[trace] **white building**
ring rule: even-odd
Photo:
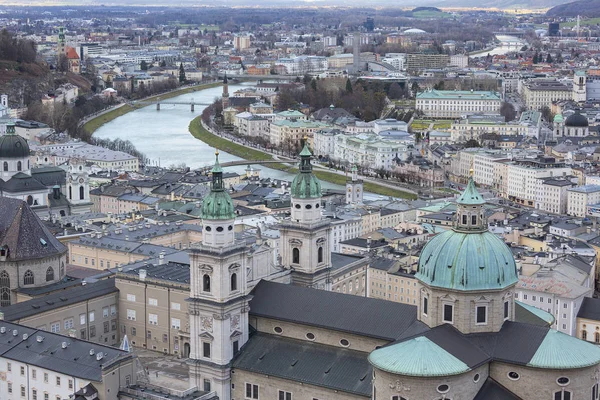
[[[299,56],[292,58],[282,58],[277,60],[277,64],[284,66],[288,75],[298,75],[320,73],[326,72],[328,68],[328,64],[327,57],[317,56]]]
[[[234,120],[234,126],[240,134],[247,136],[256,137],[260,137],[269,138],[269,127],[270,123],[268,119],[258,115],[254,115],[248,112],[245,112],[235,115]]]
[[[459,118],[465,115],[479,113],[499,113],[501,103],[501,99],[498,93],[487,91],[469,91],[432,90],[424,92],[417,93],[416,105],[416,109],[421,110],[425,117],[438,118]]]
[[[331,128],[321,129],[314,132],[313,137],[313,152],[316,157],[322,156],[321,157],[325,156],[329,157],[335,153],[336,136],[343,133],[343,132],[337,129]]]
[[[406,71],[406,53],[387,53],[382,59],[382,61],[391,65],[398,71]]]
[[[354,136],[344,134],[336,135],[334,158],[367,168],[374,171],[380,168],[388,170],[392,169],[396,164],[396,160],[406,160],[410,154],[414,151],[414,140],[411,136],[407,136],[406,140],[384,140],[375,134],[361,134]]]
[[[564,214],[567,212],[568,200],[568,189],[569,189],[576,185],[568,179],[560,178],[542,178],[541,183],[540,190],[538,191],[536,203],[538,209],[544,211],[556,214]]]
[[[584,185],[568,189],[567,214],[572,216],[583,217],[587,216],[587,207],[590,205],[600,204],[600,186],[596,185]]]

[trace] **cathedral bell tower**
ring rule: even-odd
[[[359,205],[363,203],[363,181],[358,178],[358,171],[356,165],[353,165],[351,179],[348,179],[346,183],[346,204]]]
[[[294,179],[290,187],[291,201],[291,218],[280,224],[282,266],[292,270],[292,284],[328,290],[331,288],[330,274],[331,264],[330,239],[331,229],[329,221],[321,216],[321,199],[322,195],[320,182],[312,172],[311,154],[305,137],[305,143],[300,155],[299,173]]]
[[[245,243],[235,241],[234,229],[235,215],[233,201],[225,189],[223,182],[223,171],[219,163],[217,151],[215,164],[212,170],[211,192],[204,198],[201,211],[203,231],[201,244],[189,249],[190,261],[190,296],[189,300],[190,326],[190,353],[188,361],[190,381],[191,385],[205,391],[215,391],[221,400],[231,400],[231,373],[230,362],[248,338],[248,306],[247,283],[245,267]]]

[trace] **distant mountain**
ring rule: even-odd
[[[559,5],[552,8],[547,12],[546,16],[567,17],[575,17],[578,15],[593,18],[600,17],[600,0],[581,0],[573,2]]]

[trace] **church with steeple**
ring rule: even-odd
[[[202,204],[203,243],[191,251],[190,333],[191,351],[189,362],[191,384],[209,392],[213,390],[219,399],[435,400],[440,399],[482,400],[495,399],[554,400],[599,399],[600,367],[600,347],[551,329],[554,319],[551,314],[517,301],[514,294],[519,275],[511,250],[501,239],[489,231],[484,211],[485,202],[471,177],[465,190],[458,198],[455,219],[451,229],[432,238],[420,253],[416,278],[417,306],[329,291],[327,278],[331,268],[331,254],[327,249],[329,225],[320,218],[321,186],[312,169],[310,150],[306,144],[300,154],[300,170],[291,187],[291,217],[281,225],[282,267],[290,270],[292,285],[262,280],[251,290],[247,290],[244,259],[245,245],[237,242],[233,233],[235,218],[233,202],[222,184],[222,171],[217,158],[213,171],[211,191]]]

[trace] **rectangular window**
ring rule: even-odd
[[[204,379],[203,384],[203,388],[205,392],[210,392],[211,390],[211,381],[208,379]]]
[[[36,389],[32,389],[32,400],[37,400],[37,391]]]
[[[56,378],[56,385],[59,386],[61,385],[61,379],[58,375]]]
[[[246,399],[259,399],[259,387],[258,385],[254,385],[250,383],[246,383]]]
[[[7,371],[10,372],[12,371],[12,365],[9,361],[7,364]]]
[[[103,324],[103,331],[104,333],[108,333],[109,331],[109,326],[110,328],[109,321],[105,321]]]
[[[37,376],[37,373],[36,369],[32,369],[31,373],[32,377],[32,379],[34,379],[35,380]]]
[[[131,334],[132,336],[136,336],[136,329],[135,327],[131,327]]]
[[[51,324],[51,329],[49,330],[53,333],[57,333],[60,332],[60,322],[56,322]]]
[[[109,307],[103,307],[103,318],[108,318],[109,314]]]
[[[487,322],[487,306],[477,306],[476,309],[476,323],[479,324],[486,324]]]
[[[136,319],[136,311],[134,310],[127,309],[127,319],[130,320],[135,321]]]
[[[12,383],[8,382],[7,385],[7,389],[8,393],[12,393],[13,391],[12,387]]]
[[[152,306],[158,306],[158,300],[153,298],[149,298],[148,300],[148,304]]]
[[[90,326],[89,333],[89,337],[91,338],[95,337],[96,333],[96,327],[94,326]]]
[[[73,388],[73,382],[74,384],[73,380],[69,379],[68,382],[68,389],[72,390]]]
[[[426,315],[428,314],[428,299],[429,298],[425,297],[423,299],[423,314]]]
[[[26,367],[22,366],[20,368],[20,374],[21,376],[25,376],[25,368]]]
[[[136,296],[133,294],[127,294],[127,301],[135,302],[136,300]]]
[[[179,311],[181,308],[181,307],[180,303],[178,303],[172,302],[172,309],[175,310]]]
[[[64,326],[65,330],[67,330],[73,328],[74,324],[74,322],[73,318],[69,318],[64,321]]]
[[[80,314],[80,325],[85,325],[86,323],[86,314],[84,313],[82,314]]]
[[[278,400],[292,400],[292,394],[289,392],[287,392],[279,390]]]
[[[148,330],[147,333],[147,339],[151,339],[152,337],[151,330]]]
[[[453,306],[449,304],[444,304],[443,311],[443,321],[452,323],[453,321]]]
[[[149,314],[148,322],[153,325],[158,325],[158,318],[157,314]]]
[[[44,383],[48,383],[49,379],[48,373],[44,373]]]
[[[181,323],[180,319],[176,318],[172,318],[171,323],[172,328],[175,329],[180,329],[181,325]]]
[[[163,342],[166,342],[164,343],[168,342],[168,336],[167,334],[163,334]]]
[[[80,332],[80,338],[85,340],[86,338],[86,331],[85,329],[81,329]]]
[[[510,302],[506,301],[504,303],[504,318],[505,320],[509,318],[509,303]]]
[[[208,358],[212,357],[211,356],[211,344],[208,342],[203,342],[203,357]]]
[[[233,355],[236,355],[239,351],[239,341],[237,340],[236,339],[233,343]]]
[[[116,305],[111,305],[110,308],[110,313],[112,316],[116,315],[117,311],[116,309]]]
[[[25,397],[26,393],[26,389],[25,386],[21,386],[20,390],[21,394],[21,397]]]
[[[90,310],[88,319],[90,323],[94,322],[95,320],[95,312]]]

